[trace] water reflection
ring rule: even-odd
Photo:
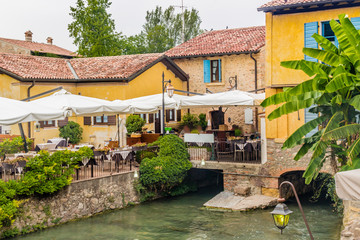
[[[66,224],[17,238],[29,240],[31,239],[42,240],[89,240],[93,239],[100,240],[127,239],[131,240],[138,239],[186,239],[190,240],[205,239],[218,239],[225,240],[229,239],[258,240],[281,239],[279,240],[291,239],[296,240],[309,239],[307,231],[295,202],[287,203],[290,209],[294,211],[290,218],[289,225],[284,231],[283,235],[280,235],[280,231],[275,227],[269,210],[260,210],[243,213],[237,212],[217,212],[201,209],[202,204],[216,194],[218,190],[210,189],[204,189],[198,192],[171,199],[164,199],[121,210]],[[310,204],[303,200],[305,213],[307,217],[315,239],[338,239],[341,228],[341,218],[331,211],[331,207],[326,204]]]

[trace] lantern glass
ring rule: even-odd
[[[167,87],[167,93],[170,98],[172,98],[174,94],[174,88],[171,84],[170,82]]]
[[[277,228],[278,227],[280,229],[284,229],[288,224],[290,215],[274,214],[273,215],[274,222]]]

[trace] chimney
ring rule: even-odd
[[[25,32],[25,41],[33,42],[32,41],[32,35],[33,33],[29,30]]]
[[[53,43],[53,38],[49,37],[45,40],[47,40],[47,44],[48,44],[52,45]]]

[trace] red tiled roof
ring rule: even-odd
[[[150,54],[125,55],[119,56],[101,57],[85,58],[79,58],[70,60],[71,64],[75,70],[80,79],[93,79],[116,78],[127,78],[159,59],[164,54],[160,53],[154,53]]]
[[[28,81],[32,79],[55,80],[68,80],[72,82],[80,82],[86,80],[99,80],[107,79],[128,80],[140,73],[141,71],[166,58],[163,53],[154,53],[152,54],[124,55],[120,56],[85,58],[79,58],[69,59],[22,55],[20,54],[0,54],[0,73],[2,72]],[[70,64],[74,70],[78,78],[78,80],[71,71]],[[181,70],[177,72],[184,77],[184,73]],[[166,64],[169,64],[170,59]]]
[[[183,57],[200,56],[213,55],[250,52],[257,51],[265,45],[265,26],[257,26],[259,27],[254,27],[209,31],[202,34],[186,42],[167,51],[165,54],[170,57]]]
[[[279,9],[288,7],[292,7],[300,5],[311,5],[321,3],[327,3],[338,2],[341,0],[273,0],[263,5],[259,8],[257,9],[260,11],[265,11],[273,9]]]
[[[42,78],[51,79],[72,79],[73,75],[68,67],[65,59],[60,58],[42,57],[26,55],[10,54],[0,54],[0,73],[2,68],[7,71],[23,78],[34,79],[44,79]]]
[[[71,56],[73,57],[77,55],[73,52],[55,45],[34,42],[19,40],[3,38],[0,38],[0,41],[4,41],[27,49],[34,52],[49,53],[65,56]]]

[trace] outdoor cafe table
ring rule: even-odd
[[[46,143],[52,143],[56,144],[56,147],[67,147],[67,143],[66,139],[62,138],[54,138],[52,139],[48,139],[48,142]]]
[[[82,147],[88,147],[92,149],[93,147],[94,149],[94,145],[88,144],[81,144],[79,145],[75,145],[74,149],[75,148],[76,149],[80,149]]]
[[[133,151],[132,149],[128,149],[126,150],[119,150],[111,151],[110,154],[112,160],[115,161],[115,168],[116,168],[118,172],[119,170],[120,161],[123,160],[123,164],[127,159],[128,161],[129,156],[132,157],[132,153]],[[130,165],[130,171],[131,169],[131,159],[129,159]]]
[[[55,149],[57,144],[55,143],[43,143],[41,144],[37,144],[35,148],[35,151],[46,150],[51,150]]]

